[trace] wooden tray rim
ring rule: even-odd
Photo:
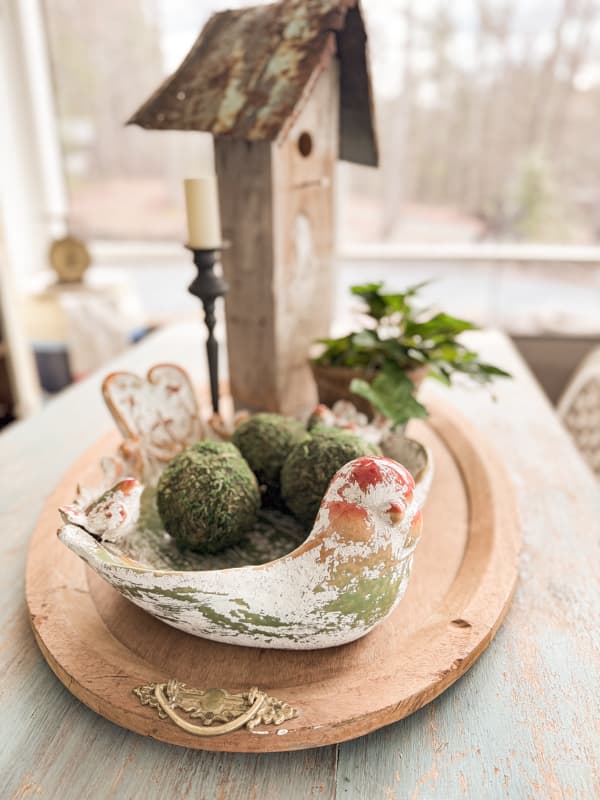
[[[419,630],[410,635],[411,651],[420,647],[421,661],[434,660],[443,645],[450,651],[443,668],[413,683],[407,696],[394,700],[395,672],[391,667],[385,689],[390,701],[378,708],[331,725],[313,725],[289,730],[285,735],[258,735],[243,731],[209,739],[197,738],[157,718],[154,711],[131,702],[118,705],[107,699],[115,683],[131,682],[131,686],[175,676],[157,675],[155,666],[129,651],[106,627],[90,595],[85,564],[65,547],[61,560],[69,570],[44,570],[37,550],[50,530],[57,528],[56,507],[65,500],[65,491],[72,491],[83,468],[98,461],[116,439],[114,430],[103,436],[77,459],[48,499],[30,543],[26,572],[26,596],[33,632],[44,657],[61,682],[83,703],[104,717],[128,729],[165,742],[198,749],[231,752],[283,751],[328,745],[352,739],[399,720],[436,698],[466,672],[488,645],[506,615],[517,582],[520,533],[515,502],[493,503],[495,496],[511,499],[512,488],[505,470],[481,435],[456,412],[429,400],[430,416],[428,423],[452,453],[461,472],[472,515],[468,545],[459,570],[442,604],[446,613],[434,612]],[[82,641],[78,628],[65,610],[74,601],[78,617],[92,620],[106,632],[101,653],[90,640]],[[483,530],[491,527],[496,533],[486,555],[486,570],[478,575],[473,563],[482,556],[476,549],[491,543],[471,532],[473,527]],[[334,677],[310,686],[312,699],[327,703],[335,686]],[[80,660],[94,664],[94,679],[79,684],[74,668]],[[303,697],[292,689],[282,700],[301,706]],[[135,664],[138,677],[123,673],[120,664]],[[40,567],[48,582],[36,587]],[[57,641],[55,632],[60,631],[64,641]],[[457,449],[462,449],[463,459],[457,459]],[[485,475],[485,485],[474,485]],[[123,687],[122,694],[132,693]],[[354,688],[360,692],[360,681]]]

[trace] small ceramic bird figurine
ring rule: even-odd
[[[350,401],[339,400],[330,408],[323,404],[317,405],[309,417],[308,428],[310,429],[317,425],[341,429],[360,436],[370,443],[380,445],[385,437],[390,433],[392,423],[381,415],[377,415],[371,422],[364,413],[359,412]]]
[[[101,541],[117,542],[128,534],[138,521],[140,510],[140,500],[143,487],[135,478],[124,478],[114,485],[86,507],[76,503],[58,508],[64,522],[79,526]]]
[[[138,488],[132,480],[123,481],[84,512],[85,517],[63,508],[63,516],[68,523],[59,532],[59,538],[126,597],[166,623],[194,635],[239,645],[293,649],[311,649],[343,644],[365,635],[393,611],[406,589],[414,550],[421,532],[421,506],[425,493],[415,491],[415,483],[409,471],[391,458],[373,456],[351,460],[336,473],[326,493],[313,528],[304,543],[284,557],[268,563],[237,568],[194,571],[154,569],[151,564],[134,563],[127,555],[105,548],[97,538],[117,537],[120,531],[111,526],[115,511],[134,514],[132,497],[139,504]],[[431,475],[423,474],[421,480],[428,481]]]

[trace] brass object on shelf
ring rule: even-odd
[[[254,686],[247,692],[234,694],[218,688],[202,689],[194,688],[171,678],[167,683],[148,684],[132,689],[142,704],[157,708],[159,717],[163,719],[169,718],[182,729],[197,736],[212,737],[236,731],[244,726],[250,731],[260,724],[269,725],[280,725],[285,721],[296,717],[298,712],[288,704],[268,695]],[[184,718],[175,711],[178,708],[189,714],[189,719]],[[194,724],[189,720],[199,720],[201,724]]]
[[[55,240],[52,244],[49,251],[49,261],[61,283],[77,283],[81,281],[91,262],[91,256],[84,242],[72,236],[68,235],[60,239]]]

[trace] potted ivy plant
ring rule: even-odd
[[[427,411],[415,395],[424,377],[431,376],[450,386],[453,376],[460,374],[484,385],[499,377],[508,378],[509,374],[496,366],[482,362],[476,353],[457,339],[461,333],[478,328],[474,324],[443,312],[433,313],[421,307],[417,298],[425,283],[414,285],[400,293],[385,292],[383,282],[352,286],[351,293],[363,301],[366,318],[364,327],[338,338],[320,339],[321,352],[310,361],[321,403],[331,406],[339,399],[350,400],[358,409],[371,417],[378,413],[389,419],[393,427],[405,424],[409,419],[427,416]]]

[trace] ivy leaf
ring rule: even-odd
[[[367,305],[369,314],[378,321],[396,314],[406,319],[412,319],[415,310],[411,303],[412,298],[428,283],[428,281],[410,286],[402,293],[383,293],[383,282],[361,284],[351,287],[352,294],[361,297]]]
[[[428,367],[428,374],[449,386],[455,374],[461,374],[477,383],[486,384],[497,378],[512,377],[502,369],[480,361],[477,353],[470,350],[456,338],[464,332],[478,328],[474,323],[443,313],[434,313],[417,302],[416,296],[428,281],[408,287],[404,292],[394,293],[385,292],[383,282],[371,282],[351,287],[352,294],[362,299],[372,322],[364,328],[341,337],[320,340],[325,350],[314,360],[317,364],[338,367],[357,368],[377,373],[372,382],[358,380],[352,384],[354,393],[369,400],[376,409],[392,420],[395,425],[401,424],[413,416],[422,416],[427,412],[413,396],[414,389],[405,371],[420,365]]]
[[[506,371],[500,368],[490,364],[478,362],[478,366],[480,371],[487,375],[491,377],[497,377],[512,378],[512,375]]]
[[[367,305],[369,313],[377,322],[386,316],[386,304],[381,292],[383,286],[383,282],[352,286],[351,293],[362,298]]]
[[[424,339],[435,339],[439,337],[447,338],[456,336],[461,333],[468,330],[475,330],[478,326],[468,321],[454,317],[442,312],[435,315],[428,320],[419,322],[414,320],[408,320],[404,331],[406,336],[418,336]]]
[[[440,364],[436,364],[431,366],[429,371],[428,376],[434,378],[447,387],[451,387],[451,372],[449,368]]]
[[[412,298],[423,288],[430,283],[428,281],[424,281],[417,284],[411,285],[403,293],[380,293],[386,307],[386,312],[385,316],[390,316],[397,312],[407,319],[412,319],[417,310],[411,303]]]
[[[366,294],[379,293],[385,284],[381,281],[377,282],[373,282],[364,284],[355,285],[351,287],[351,293],[358,296],[362,296]]]
[[[362,330],[352,335],[351,340],[353,345],[358,348],[371,349],[371,350],[375,348],[379,345],[379,340],[375,332],[371,330]]]
[[[476,359],[475,354],[473,354],[473,359],[469,361],[453,364],[455,370],[465,374],[470,378],[475,381],[483,384],[491,382],[495,378],[499,377],[506,378],[512,378],[511,374],[493,365],[480,362]]]
[[[428,416],[425,408],[414,396],[415,387],[404,371],[397,364],[387,363],[371,383],[361,379],[354,379],[351,383],[350,388],[351,392],[368,400],[374,408],[391,421],[394,427],[405,423],[412,418],[422,418]]]

